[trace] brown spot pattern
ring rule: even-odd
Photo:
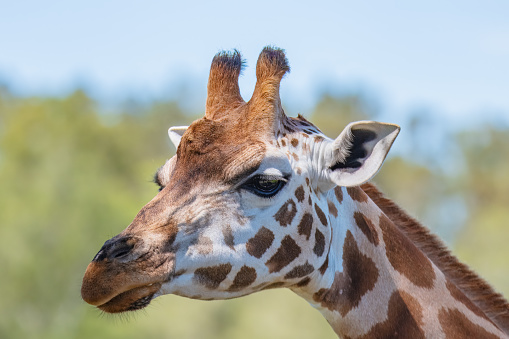
[[[466,297],[463,292],[460,291],[456,286],[456,285],[448,280],[446,283],[446,286],[453,298],[462,303],[470,310],[475,314],[478,316],[483,318],[491,322],[491,321],[478,307],[473,304],[471,300]]]
[[[317,229],[316,228],[315,237],[315,245],[313,249],[314,253],[319,257],[323,254],[325,247],[325,238],[323,234]]]
[[[306,262],[305,264],[294,267],[293,269],[286,274],[284,278],[287,279],[301,278],[313,272],[314,268],[309,262]]]
[[[292,138],[291,143],[291,144],[293,147],[297,147],[299,143],[297,139],[296,138]]]
[[[492,334],[488,332],[484,329],[478,325],[473,323],[463,314],[459,310],[441,309],[438,316],[440,323],[445,334],[447,339],[473,338],[494,339],[499,337]]]
[[[411,296],[408,293],[395,291],[389,300],[387,320],[372,327],[368,333],[361,337],[366,339],[371,338],[411,338],[413,339],[426,338],[422,329],[422,309],[419,303]]]
[[[274,239],[274,234],[268,228],[262,227],[253,238],[249,239],[246,245],[246,249],[249,254],[259,259],[265,253],[267,249],[271,246]]]
[[[201,268],[195,269],[193,280],[198,283],[205,286],[210,289],[216,289],[219,285],[227,276],[230,272],[232,268],[232,265],[228,263],[229,264],[223,264],[215,266]]]
[[[310,196],[309,194],[308,199],[308,203],[311,207],[312,203],[311,194]]]
[[[319,267],[319,272],[323,275],[327,269],[328,268],[328,264],[329,260],[328,256],[327,256],[324,262],[320,268]]]
[[[281,245],[277,251],[265,264],[268,268],[270,273],[278,272],[285,267],[299,256],[301,252],[301,248],[297,244],[288,234],[282,239]]]
[[[250,285],[256,280],[257,276],[256,271],[254,268],[250,267],[244,265],[239,271],[235,277],[233,282],[232,284],[228,289],[228,291],[237,291]]]
[[[223,229],[222,231],[224,239],[226,245],[233,250],[235,250],[234,245],[234,239],[231,227],[230,225],[226,225]]]
[[[297,210],[295,202],[291,199],[290,199],[284,204],[283,204],[276,214],[275,213],[274,217],[280,224],[280,225],[285,227],[288,225],[290,225],[297,212]]]
[[[357,225],[372,244],[376,245],[380,244],[379,243],[378,233],[377,233],[374,225],[371,220],[366,217],[365,215],[360,212],[356,211],[355,213],[354,211],[354,219]]]
[[[363,295],[373,289],[378,279],[379,272],[374,263],[371,259],[359,251],[355,240],[351,232],[347,230],[343,252],[343,272],[336,272],[334,280],[330,288],[322,288],[312,296],[314,300],[331,311],[335,310],[339,312],[344,316],[352,309],[358,305]]]
[[[327,219],[324,213],[316,203],[315,202],[314,208],[315,206],[315,210],[320,221],[324,226],[327,226],[328,224]]]
[[[305,278],[298,282],[295,286],[298,287],[303,287],[308,285],[311,280],[311,278],[309,277],[305,277]]]
[[[313,221],[313,216],[309,213],[305,213],[302,218],[297,228],[298,228],[298,233],[301,235],[305,235],[308,241],[311,234],[311,233]]]
[[[295,195],[299,203],[303,201],[305,198],[305,193],[304,189],[301,184],[301,186],[298,187],[295,192]]]
[[[336,207],[333,202],[332,202],[328,200],[327,203],[328,201],[328,206],[330,214],[331,214],[335,217],[339,216],[338,215],[338,211]]]
[[[343,200],[343,193],[341,187],[337,186],[334,189],[334,191],[337,201],[341,204]]]
[[[185,269],[181,269],[177,271],[172,275],[172,278],[175,278],[180,276],[184,274],[185,272],[186,274],[186,270]]]
[[[275,282],[273,283],[272,283],[262,288],[262,290],[266,290],[271,289],[282,287],[285,285],[285,282]]]
[[[381,214],[379,224],[383,235],[383,239],[385,243],[387,257],[394,269],[401,273],[417,286],[428,288],[432,288],[435,278],[435,274],[431,263],[417,247],[407,238],[403,234],[384,214]]]
[[[325,139],[321,136],[315,136],[314,139],[315,143],[319,143],[323,141]]]
[[[283,139],[281,139],[281,145],[284,147],[286,147],[286,141]]]
[[[198,253],[199,254],[204,255],[209,254],[212,252],[213,248],[213,243],[211,239],[205,236],[200,236],[197,241],[197,242],[193,247]]]
[[[299,158],[297,154],[292,152],[291,154],[295,161],[299,161]]]
[[[355,186],[356,187],[347,187],[347,192],[352,199],[352,200],[360,202],[366,202],[368,201],[368,197],[363,190],[359,187]]]

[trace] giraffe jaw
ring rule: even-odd
[[[115,296],[106,302],[100,305],[95,305],[101,310],[108,313],[119,313],[129,311],[135,311],[146,307],[150,303],[154,296],[160,289],[162,285],[162,281],[158,283],[153,283],[133,288],[123,292]]]

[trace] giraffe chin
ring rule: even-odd
[[[163,283],[154,283],[148,285],[137,287],[121,293],[117,295],[104,304],[96,306],[101,310],[108,313],[118,313],[130,311],[135,311],[143,308],[147,306],[161,287]]]

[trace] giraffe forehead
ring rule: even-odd
[[[214,179],[230,183],[237,181],[241,177],[250,174],[258,168],[265,156],[266,150],[266,142],[261,138],[251,134],[244,124],[233,121],[215,121],[204,118],[194,122],[183,136],[177,151],[177,160],[174,177],[181,181],[183,177],[191,175],[194,183],[203,179],[208,181]]]

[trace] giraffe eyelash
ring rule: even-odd
[[[288,179],[284,177],[267,175],[255,175],[242,185],[241,188],[247,190],[256,195],[265,199],[269,199],[273,197],[279,193],[287,183]]]

